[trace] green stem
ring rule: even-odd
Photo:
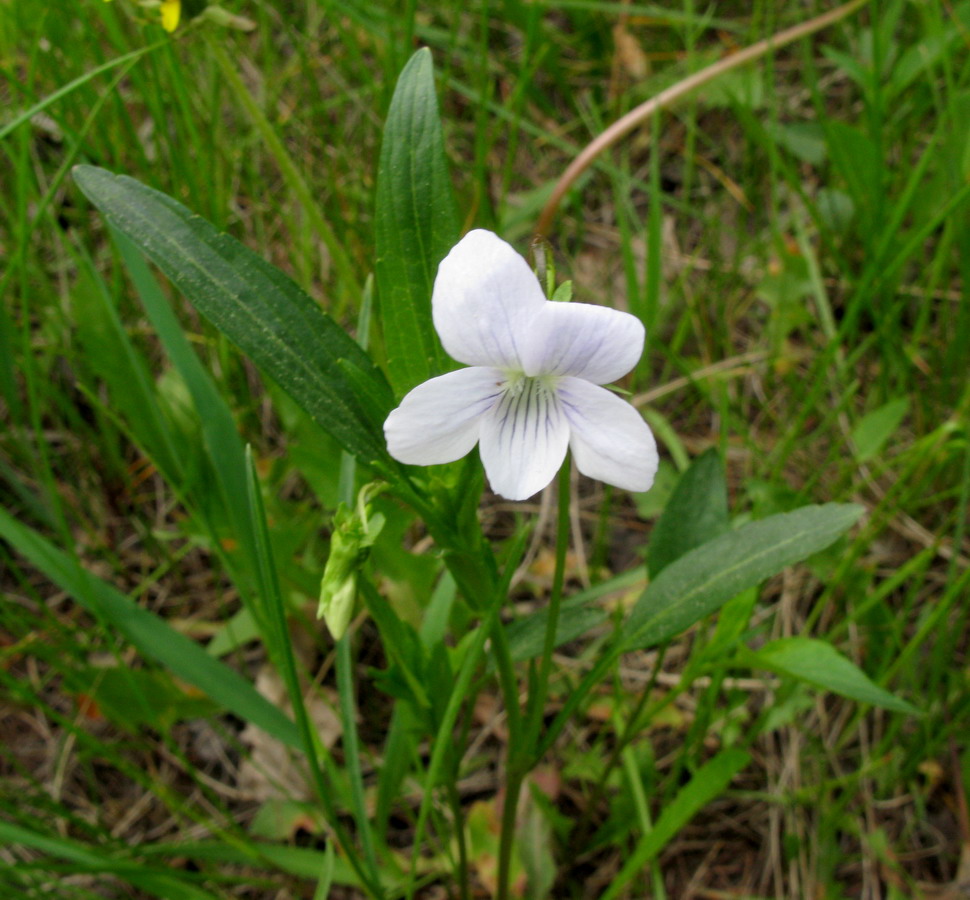
[[[527,706],[525,730],[521,740],[516,740],[511,727],[506,767],[506,782],[499,851],[497,900],[508,900],[512,849],[514,840],[518,802],[525,776],[536,764],[541,756],[534,752],[542,722],[552,665],[552,657],[555,646],[565,577],[565,562],[569,543],[570,463],[567,457],[560,471],[558,481],[558,506],[555,569],[549,606],[543,650],[534,695],[530,695]],[[509,720],[512,721],[512,709],[517,707],[509,706]]]
[[[271,650],[276,665],[281,672],[291,700],[295,719],[300,732],[306,757],[318,796],[336,840],[361,882],[362,887],[370,897],[380,900],[385,895],[375,868],[371,870],[363,865],[349,833],[340,820],[333,798],[333,791],[321,768],[319,754],[323,749],[320,739],[310,721],[303,699],[295,657],[289,636],[285,605],[281,594],[269,540],[268,529],[251,448],[247,447],[246,456],[248,503],[256,540],[256,565],[259,586],[266,605],[268,635],[272,635]]]
[[[409,900],[413,897],[417,887],[418,857],[430,810],[435,785],[442,770],[449,749],[453,749],[452,732],[460,711],[467,697],[474,673],[484,651],[486,639],[493,631],[508,591],[513,574],[522,557],[525,546],[525,532],[516,538],[508,558],[504,572],[491,597],[484,615],[463,658],[459,672],[451,691],[445,712],[434,739],[432,755],[425,777],[425,786],[416,825],[410,872],[404,895]]]
[[[460,797],[457,788],[457,780],[458,772],[456,771],[453,778],[449,779],[448,790],[448,797],[454,821],[454,831],[458,846],[458,876],[461,900],[470,900],[468,872],[468,860],[465,831],[465,826]]]
[[[515,831],[518,800],[526,771],[511,766],[515,752],[514,745],[510,740],[509,745],[509,761],[507,765],[504,803],[501,827],[499,854],[498,885],[497,900],[508,900],[511,865],[511,855]]]
[[[598,806],[603,797],[609,776],[620,761],[623,753],[642,728],[642,722],[650,721],[642,716],[661,670],[667,647],[666,643],[660,649],[650,677],[627,720],[606,764],[594,787],[591,801],[586,805],[587,812],[584,823]]]
[[[380,884],[379,868],[370,823],[366,809],[356,721],[356,706],[353,679],[353,660],[350,635],[346,634],[337,643],[336,667],[340,707],[343,724],[343,734],[342,741],[345,753],[345,763],[351,790],[351,802],[365,861],[373,883]]]
[[[492,648],[506,710],[510,747],[517,744],[522,733],[522,721],[518,698],[518,683],[505,629],[500,619],[496,619],[491,635],[492,639]]]
[[[538,758],[533,758],[533,750],[537,742],[547,697],[552,665],[552,656],[555,648],[565,576],[565,565],[570,535],[570,460],[568,456],[558,475],[558,508],[554,575],[549,605],[543,649],[537,681],[535,697],[529,696],[525,738],[523,750],[528,769],[538,763]]]

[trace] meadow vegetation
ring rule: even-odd
[[[87,200],[71,168],[91,164],[163,191],[282,270],[386,365],[375,257],[375,192],[383,129],[398,78],[417,48],[429,47],[460,228],[488,227],[524,252],[560,174],[596,135],[637,105],[713,62],[835,7],[827,2],[508,0],[483,4],[227,0],[230,24],[192,18],[189,2],[174,34],[129,0],[0,3],[0,892],[5,897],[315,898],[492,896],[496,888],[511,696],[534,694],[545,612],[556,573],[556,489],[519,504],[485,493],[477,514],[499,560],[518,559],[502,616],[517,681],[503,684],[491,656],[472,671],[454,727],[455,752],[432,767],[433,736],[414,709],[446,703],[478,622],[416,512],[389,494],[372,499],[386,522],[361,575],[362,603],[338,646],[315,614],[336,506],[357,494],[343,446],[205,319]],[[657,434],[662,463],[654,489],[634,496],[572,474],[563,614],[538,727],[553,723],[616,636],[677,533],[671,498],[734,528],[810,504],[860,504],[862,518],[826,549],[734,597],[682,635],[617,656],[542,754],[518,801],[509,895],[532,898],[955,898],[970,877],[968,627],[970,579],[970,1],[873,0],[819,33],[730,71],[653,116],[598,159],[560,204],[543,253],[575,299],[633,311],[648,327],[644,358],[623,386]],[[311,766],[297,753],[305,726],[319,739]],[[336,847],[342,840],[358,849],[359,869]]]

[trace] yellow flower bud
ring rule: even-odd
[[[169,32],[174,32],[178,25],[181,14],[181,0],[163,0],[161,7],[161,22],[164,29]]]

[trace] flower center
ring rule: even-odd
[[[560,380],[560,376],[550,375],[526,376],[523,372],[507,370],[506,379],[502,387],[505,395],[511,399],[515,399],[524,393],[535,395],[539,394],[554,393],[557,385]]]

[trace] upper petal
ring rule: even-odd
[[[520,369],[519,343],[529,330],[529,322],[547,302],[538,281],[526,262],[510,245],[489,231],[473,230],[458,242],[440,264],[434,285],[432,300],[433,322],[445,349],[452,358],[470,365]]]
[[[645,330],[639,319],[630,314],[606,307],[577,303],[548,302],[538,312],[532,321],[527,340],[521,343],[522,362],[527,375],[547,374],[576,376],[597,384],[605,384],[616,380],[631,370],[639,359],[643,349]]]
[[[482,419],[480,445],[480,453],[491,488],[496,493],[510,500],[523,500],[543,489],[553,478],[564,460],[569,440],[569,426],[555,390],[534,379],[522,379],[516,389],[508,389],[501,399]]]
[[[634,407],[611,392],[579,378],[565,377],[560,380],[557,391],[570,427],[570,448],[579,471],[588,476],[627,490],[640,492],[648,490],[653,483],[659,461],[655,439],[649,427]]]
[[[431,379],[417,386],[405,396],[398,407],[390,413],[383,426],[389,453],[402,463],[425,465],[452,462],[467,454],[478,440],[482,415],[495,404],[501,394],[505,376],[496,369],[475,367],[459,370]]]

